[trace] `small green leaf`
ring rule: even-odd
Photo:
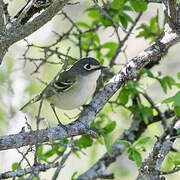
[[[163,79],[159,79],[160,84],[164,92],[167,93],[167,85],[165,80]]]
[[[177,73],[177,77],[180,81],[180,72]]]
[[[177,133],[180,134],[180,127],[178,130],[177,128]]]
[[[102,137],[104,137],[104,141],[106,149],[109,155],[112,155],[111,142],[108,138],[108,136],[106,134]]]
[[[12,170],[16,170],[18,166],[18,164],[20,163],[16,162],[12,164]],[[21,165],[19,168],[20,169],[22,169]]]
[[[89,25],[87,23],[83,22],[76,22],[76,24],[77,26],[82,28],[87,29],[89,28]]]
[[[101,47],[101,48],[105,48],[112,49],[117,48],[118,44],[114,42],[106,42],[108,43],[104,43]]]
[[[112,132],[115,128],[116,126],[116,122],[114,121],[110,122],[104,129],[104,134],[108,134]]]
[[[106,27],[111,26],[112,25],[112,21],[107,18],[104,16],[101,18],[100,19],[101,23]]]
[[[174,97],[174,106],[179,106],[180,108],[180,90],[179,93],[178,91]]]
[[[113,0],[113,2],[111,4],[111,8],[114,9],[119,9],[123,7],[126,2],[126,0]]]
[[[103,50],[103,48],[107,49],[106,48],[110,50],[106,53],[106,57],[112,57],[112,56],[115,52],[118,46],[118,44],[113,42],[106,42],[108,43],[104,43],[101,47]]]
[[[153,78],[154,78],[154,76],[152,72],[145,68],[144,68],[140,70],[140,72],[145,73],[146,73],[148,77]]]
[[[141,139],[140,137],[135,145],[136,146],[143,145],[147,143],[150,139],[150,137],[141,137]]]
[[[57,153],[59,147],[58,146],[54,146],[53,148],[45,153],[44,154],[45,159],[47,159],[51,157],[55,154]]]
[[[136,12],[145,11],[147,8],[147,3],[145,2],[141,2],[133,0],[131,0],[130,3]]]
[[[92,146],[93,142],[92,138],[86,135],[83,135],[78,141],[76,145],[80,147],[81,148],[86,148]]]
[[[180,83],[176,83],[175,86],[180,89]]]
[[[153,116],[153,112],[152,108],[143,106],[142,108],[141,106],[141,115],[143,119],[146,124],[148,123],[149,118]]]
[[[175,106],[174,109],[176,116],[180,116],[180,106]]]
[[[122,16],[129,22],[132,24],[134,24],[134,22],[132,18],[127,14],[123,12],[122,11],[121,16]]]
[[[41,156],[43,153],[43,146],[39,146],[38,152],[38,156]]]
[[[174,95],[173,97],[169,97],[169,98],[163,100],[163,102],[167,104],[173,102],[174,100]]]
[[[133,149],[130,153],[128,157],[129,159],[135,161],[137,166],[140,167],[142,163],[142,158],[141,154],[137,151]]]
[[[127,20],[124,16],[120,15],[119,14],[120,21],[124,28],[126,29],[128,24]]]
[[[125,90],[127,89],[122,89],[119,94],[119,102],[123,104],[127,104],[128,102],[129,91]]]
[[[92,18],[98,18],[99,16],[99,11],[97,9],[91,8],[89,9],[88,10],[88,16]]]
[[[131,146],[131,142],[124,140],[118,140],[117,142],[126,146],[129,147]]]
[[[173,84],[174,86],[176,84],[175,80],[171,77],[169,76],[165,76],[163,79],[171,90]]]
[[[76,180],[78,179],[74,177],[78,175],[78,174],[77,170],[76,173],[75,171],[71,177],[71,180]]]
[[[136,163],[138,167],[140,167],[142,163],[142,158],[141,154],[137,151],[133,151],[133,156]]]
[[[180,166],[180,160],[174,160],[173,162],[175,166]]]

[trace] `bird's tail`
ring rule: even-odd
[[[24,109],[26,107],[31,104],[33,104],[37,102],[42,98],[41,94],[36,96],[27,103],[22,107],[21,106],[20,111]]]

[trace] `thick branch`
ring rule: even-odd
[[[77,179],[80,180],[92,180],[101,177],[102,173],[105,172],[109,165],[116,161],[117,157],[121,155],[127,147],[123,145],[118,143],[118,140],[121,139],[129,141],[132,143],[134,143],[142,134],[146,129],[149,124],[156,122],[160,120],[161,118],[161,116],[157,115],[159,116],[155,116],[152,120],[150,120],[148,125],[147,123],[146,125],[142,119],[138,121],[133,121],[129,129],[127,130],[125,130],[122,136],[116,139],[115,143],[111,146],[112,151],[113,153],[111,156],[107,153],[106,153],[89,169],[84,173],[80,175]],[[164,114],[166,118],[169,118],[175,115],[173,111],[168,111],[164,113]]]
[[[70,137],[77,135],[86,134],[88,134],[94,137],[98,137],[97,136],[92,130],[88,129],[85,125],[80,122],[77,121],[67,125],[66,126],[65,128],[60,127],[60,126],[39,130],[38,135],[38,142],[40,143],[52,141],[59,139],[62,139]],[[0,139],[0,150],[4,150],[8,149],[17,148],[24,146],[37,144],[37,131],[32,131],[28,132],[21,132],[17,134],[13,134],[8,136],[1,136]]]
[[[162,179],[160,177],[161,174],[160,169],[163,162],[163,161],[171,149],[175,138],[171,139],[173,137],[174,137],[174,130],[176,135],[176,125],[175,124],[180,120],[178,117],[174,119],[172,125],[166,129],[161,137],[157,139],[152,151],[149,155],[149,156],[142,164],[142,165],[139,170],[139,174],[137,178],[137,180],[149,180],[149,179],[154,180],[158,180]]]
[[[5,49],[7,51],[8,48],[14,43],[18,41],[23,39],[31,34],[40,28],[45,24],[51,20],[68,2],[70,0],[57,0],[51,5],[38,16],[31,21],[21,26],[13,26],[9,28],[7,32],[2,39],[2,37],[0,37],[0,63],[1,63],[5,53],[3,53]],[[2,48],[3,47],[5,48]]]
[[[140,121],[136,121],[132,122],[131,127],[127,130],[125,130],[122,136],[116,140],[114,144],[112,146],[113,154],[114,155],[110,156],[106,153],[92,168],[85,173],[80,176],[79,178],[83,180],[84,179],[88,180],[88,176],[89,177],[94,177],[89,179],[93,179],[96,177],[102,177],[102,174],[99,174],[97,172],[103,172],[101,171],[100,171],[102,167],[105,167],[104,171],[109,165],[115,161],[118,156],[122,154],[126,147],[116,142],[120,139],[123,139],[131,142],[132,143],[140,137],[140,136],[146,129],[148,125],[143,122],[145,121],[141,120]],[[36,166],[30,168],[22,169],[24,170],[18,169],[14,171],[9,171],[4,173],[0,173],[0,178],[8,178],[12,177],[21,176],[31,173],[35,170],[38,171],[42,171],[46,170],[50,168],[58,167],[58,170],[56,170],[54,177],[56,176],[63,166],[64,162],[72,149],[67,149],[64,154],[60,162],[58,162],[51,164],[40,164]],[[173,116],[174,116],[174,111],[167,111],[163,114],[165,115],[167,119]],[[149,124],[159,121],[161,117],[158,115],[159,116],[154,116],[152,120],[149,121]],[[107,173],[103,175],[105,176],[110,175],[112,174]],[[99,171],[97,171],[97,166],[99,170]]]

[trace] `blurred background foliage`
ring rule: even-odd
[[[46,86],[37,79],[40,79],[45,82],[49,82],[57,73],[64,63],[63,59],[67,56],[69,65],[74,63],[75,60],[88,55],[98,59],[100,63],[107,66],[111,65],[111,74],[101,77],[97,87],[102,88],[102,83],[106,83],[113,74],[118,72],[128,61],[155,41],[162,31],[163,27],[163,13],[161,5],[153,4],[148,4],[144,2],[121,0],[114,0],[109,2],[104,8],[104,12],[108,12],[109,17],[101,14],[98,8],[95,9],[92,2],[84,0],[78,4],[64,8],[64,11],[58,15],[50,22],[25,40],[17,43],[11,47],[4,60],[0,70],[0,135],[19,132],[27,120],[35,128],[35,118],[38,108],[38,103],[27,107],[24,112],[19,112],[19,108],[27,101],[41,91]],[[71,155],[60,174],[59,179],[73,179],[84,171],[99,159],[104,152],[113,153],[110,147],[114,141],[123,131],[129,127],[132,120],[137,120],[141,118],[147,123],[152,116],[157,115],[157,111],[151,107],[149,103],[143,95],[147,93],[160,108],[163,111],[169,108],[174,108],[176,115],[180,116],[180,79],[178,50],[180,46],[176,45],[169,51],[168,55],[161,60],[160,64],[150,69],[142,69],[139,73],[136,80],[129,81],[116,93],[91,124],[91,128],[99,134],[99,139],[94,139],[85,135],[73,139],[75,146]],[[134,143],[122,140],[118,142],[127,146],[127,150],[108,170],[115,173],[115,179],[130,180],[137,176],[137,171],[143,160],[151,150],[155,141],[155,137],[162,133],[161,122],[150,124],[141,138]],[[67,144],[72,142],[72,139],[65,139],[39,147],[39,162],[54,162],[63,155],[67,147]],[[1,171],[26,167],[26,162],[18,166],[21,157],[16,150],[12,150],[10,155],[6,152],[1,152],[0,156],[1,164]],[[49,105],[45,102],[43,106],[42,116],[46,118],[41,124],[41,129],[50,126],[56,126],[57,122]],[[175,166],[180,165],[180,153],[171,152],[167,156],[162,168],[164,170],[170,170]],[[74,121],[81,110],[65,111],[57,110],[62,121],[64,124]],[[25,5],[25,0],[17,1],[9,1],[9,11],[12,17]],[[55,169],[53,169],[41,174],[42,179],[47,179],[47,174],[51,177]],[[127,34],[127,31],[133,26],[136,28],[130,34],[128,40],[122,41]],[[179,179],[179,173],[168,176],[168,179]],[[141,19],[137,22],[134,21],[140,12],[143,12]],[[180,142],[177,138],[174,147],[178,149]],[[138,95],[139,97],[135,105],[132,100]],[[30,160],[33,156],[33,151],[27,155]],[[117,54],[116,50],[121,46],[121,52]],[[111,63],[114,56],[116,62]],[[99,7],[103,7],[102,0]],[[22,151],[27,148],[21,148]]]

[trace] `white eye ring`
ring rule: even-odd
[[[89,64],[85,64],[84,67],[86,70],[91,70],[91,65]]]

